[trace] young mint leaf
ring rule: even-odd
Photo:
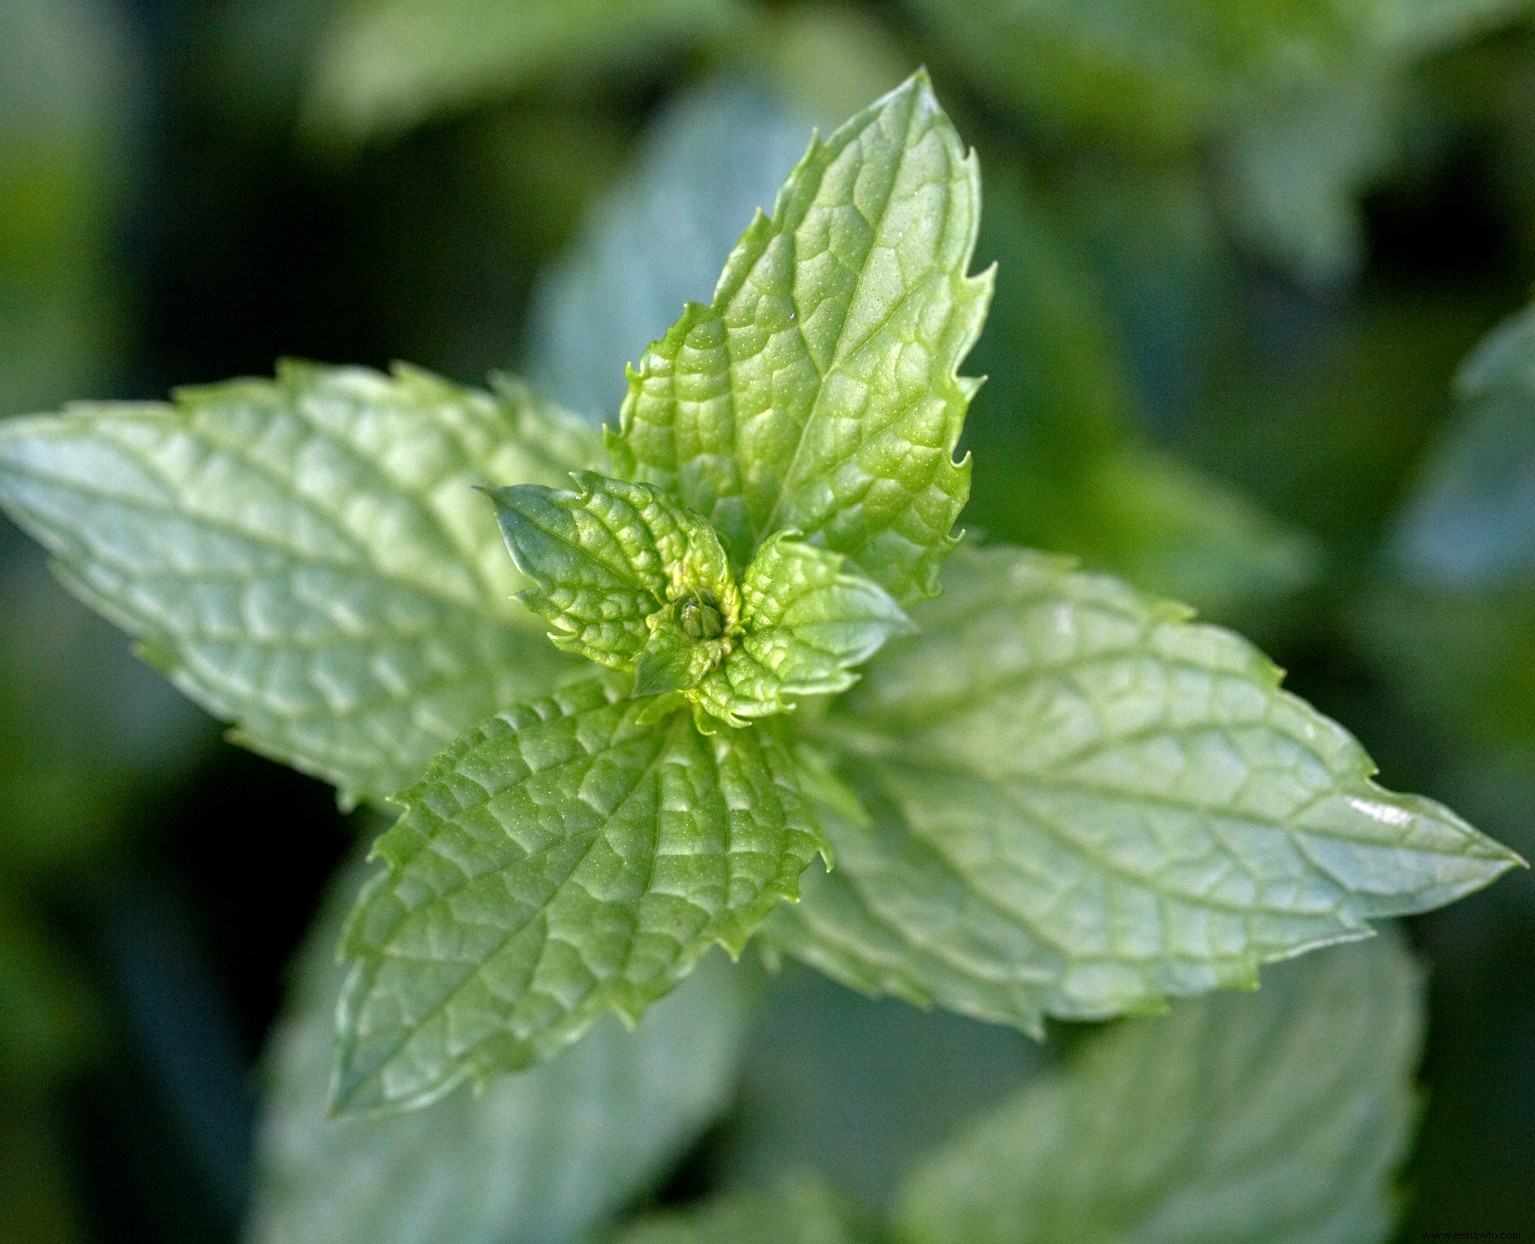
[[[780,533],[762,545],[742,581],[743,633],[726,658],[698,687],[697,699],[708,711],[730,722],[785,711],[786,697],[842,691],[856,681],[851,669],[873,655],[891,634],[911,629],[909,620],[887,592],[868,580],[841,572],[844,558]]]
[[[850,984],[1037,1030],[1043,1016],[1095,1018],[1156,1008],[1168,997],[1255,983],[1258,964],[1368,933],[1367,919],[1427,910],[1479,888],[1520,860],[1436,803],[1374,786],[1368,756],[1343,729],[1279,687],[1280,673],[1246,642],[1106,577],[1076,573],[1061,559],[999,547],[953,559],[942,598],[917,610],[920,636],[896,641],[815,729],[857,757],[848,764],[867,811],[823,812],[839,865],[774,925],[774,938],[791,952]]]
[[[1179,1007],[1169,1016],[1128,1021],[1096,1037],[1072,1066],[1033,1084],[963,1132],[910,1180],[899,1219],[906,1244],[1124,1244],[1313,1244],[1324,1240],[1368,1244],[1390,1238],[1395,1209],[1392,1176],[1407,1148],[1416,1111],[1413,1081],[1422,1028],[1420,975],[1395,935],[1277,967],[1256,995],[1205,998]]]
[[[325,1104],[334,1044],[335,1010],[344,977],[333,952],[343,918],[365,873],[351,867],[342,873],[298,960],[294,993],[267,1053],[265,1110],[257,1141],[257,1176],[246,1244],[411,1244],[428,1238],[462,1244],[558,1244],[599,1225],[636,1194],[651,1186],[727,1105],[756,987],[746,973],[724,964],[705,964],[631,1034],[615,1021],[603,1020],[567,1056],[489,1086],[483,1093],[457,1092],[416,1112],[382,1118],[326,1119]]]
[[[902,601],[933,594],[939,565],[953,542],[951,528],[968,492],[969,465],[951,460],[973,384],[954,373],[979,331],[990,292],[990,276],[967,277],[979,212],[978,172],[920,73],[812,147],[784,184],[770,219],[759,214],[729,258],[711,306],[693,304],[632,372],[619,435],[609,438],[616,473],[662,486],[710,520],[736,564],[746,565],[763,539],[784,528],[848,557],[859,571]]]
[[[242,380],[179,392],[173,404],[94,403],[0,424],[0,504],[56,557],[67,584],[88,603],[142,640],[144,653],[208,711],[235,723],[240,742],[339,785],[347,798],[383,798],[419,776],[432,756],[464,730],[515,698],[543,692],[568,666],[511,596],[521,584],[472,485],[490,480],[557,480],[593,452],[593,433],[514,386],[494,395],[467,390],[412,368],[388,377],[366,370],[289,363],[271,381]]]
[[[713,635],[702,634],[689,638],[717,640],[734,628],[740,613],[740,598],[718,539],[708,525],[656,489],[583,472],[576,476],[580,492],[525,485],[490,490],[508,548],[519,569],[538,585],[521,594],[520,600],[560,629],[551,636],[557,646],[613,668],[631,669],[650,637],[649,620],[674,606],[678,612],[700,610],[714,616]]]
[[[464,736],[435,762],[420,783],[400,797],[406,813],[375,847],[389,869],[368,884],[348,925],[342,950],[354,962],[342,1003],[334,1101],[347,1113],[430,1102],[466,1078],[478,1081],[552,1057],[610,1008],[631,1023],[692,970],[712,942],[735,954],[778,901],[797,898],[798,877],[823,842],[797,787],[795,762],[784,739],[769,725],[702,736],[684,710],[654,722],[645,701],[622,700],[614,690],[594,681],[569,686],[552,698],[510,708]]]
[[[491,491],[512,557],[537,586],[521,594],[522,601],[560,628],[551,637],[557,646],[617,669],[634,669],[636,697],[681,690],[706,711],[738,727],[748,719],[785,711],[788,696],[839,691],[852,684],[851,667],[868,659],[891,633],[911,625],[889,594],[868,580],[842,573],[843,556],[796,541],[783,532],[759,548],[738,591],[721,544],[709,525],[650,486],[579,473],[580,493],[525,485]]]
[[[840,1196],[819,1179],[804,1174],[772,1192],[746,1191],[725,1194],[694,1209],[656,1215],[617,1235],[615,1244],[875,1244],[885,1237],[864,1223]]]

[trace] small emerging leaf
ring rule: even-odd
[[[547,1059],[581,1035],[605,1009],[632,1022],[690,972],[713,942],[736,954],[757,925],[780,900],[797,898],[798,877],[823,841],[798,790],[793,756],[771,725],[701,736],[685,711],[652,722],[647,701],[624,700],[598,682],[585,682],[547,699],[508,709],[460,739],[401,800],[407,811],[375,848],[390,867],[367,886],[349,923],[342,950],[354,963],[342,1002],[335,1096],[337,1108],[348,1113],[429,1102],[468,1077],[476,1082]]]
[[[698,700],[712,713],[730,722],[784,711],[788,697],[838,692],[852,685],[856,676],[850,671],[873,655],[890,635],[910,629],[910,622],[889,594],[870,581],[842,572],[843,557],[780,534],[763,545],[743,578],[743,633],[727,657],[698,688]]]
[[[554,481],[590,458],[595,434],[513,385],[495,395],[464,389],[416,369],[400,368],[395,375],[290,362],[271,380],[243,380],[179,391],[174,404],[100,403],[0,423],[0,504],[56,557],[65,582],[91,606],[142,640],[144,653],[210,713],[234,722],[241,742],[340,786],[346,796],[382,799],[419,776],[432,756],[470,726],[513,699],[541,693],[570,669],[510,598],[521,584],[471,486],[488,478]]]
[[[489,490],[509,550],[519,569],[538,585],[520,594],[521,601],[559,628],[551,637],[558,647],[614,668],[631,669],[651,636],[650,620],[673,602],[680,608],[702,604],[716,612],[720,631],[732,629],[740,611],[739,596],[719,541],[709,526],[656,489],[583,472],[576,475],[579,492],[524,485]]]
[[[1436,802],[1376,787],[1369,759],[1351,735],[1279,687],[1280,673],[1246,642],[1107,577],[1076,573],[1059,558],[1001,548],[954,558],[943,597],[915,612],[923,634],[895,642],[816,729],[858,757],[846,767],[868,812],[837,811],[816,791],[839,865],[771,928],[783,947],[846,983],[1037,1030],[1043,1016],[1096,1018],[1157,1008],[1169,997],[1255,983],[1258,964],[1368,933],[1367,919],[1427,910],[1473,891],[1521,861]]]
[[[811,148],[783,185],[771,219],[758,215],[730,257],[710,307],[694,303],[633,370],[620,433],[609,441],[617,474],[663,486],[711,521],[737,565],[746,565],[766,537],[786,528],[849,558],[858,570],[902,601],[933,594],[940,562],[953,543],[951,527],[968,494],[969,466],[951,460],[974,383],[957,377],[955,369],[981,330],[991,278],[966,276],[980,212],[977,169],[920,73]]]
[[[1319,1244],[1325,1241],[1374,1244],[1391,1236],[1394,1213],[1392,1175],[1407,1149],[1416,1112],[1412,1081],[1421,1039],[1421,980],[1395,934],[1277,967],[1256,995],[1203,998],[1162,1017],[1130,1020],[1098,1036],[1072,1065],[1027,1087],[989,1116],[968,1127],[910,1180],[900,1218],[906,1244]]]

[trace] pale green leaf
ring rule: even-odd
[[[653,488],[584,472],[577,474],[578,492],[526,484],[490,490],[507,545],[516,564],[537,586],[522,593],[519,599],[558,628],[551,636],[558,647],[611,667],[630,670],[650,637],[649,620],[670,606],[712,610],[723,628],[733,628],[740,613],[739,596],[718,538],[708,525]]]
[[[299,960],[295,993],[268,1052],[266,1105],[257,1143],[257,1178],[247,1244],[412,1244],[430,1238],[461,1244],[554,1244],[601,1223],[630,1198],[655,1182],[727,1105],[753,990],[742,972],[727,965],[705,966],[655,1009],[633,1034],[611,1019],[600,1023],[568,1056],[472,1093],[463,1089],[417,1112],[383,1118],[327,1119],[326,1100],[334,1041],[335,1007],[344,977],[333,956],[341,920],[363,878],[361,869],[346,870]]]
[[[567,665],[512,596],[522,584],[473,485],[497,480],[557,480],[590,453],[592,434],[511,386],[493,397],[403,367],[392,378],[361,369],[287,364],[274,381],[243,380],[180,392],[174,404],[92,404],[0,424],[0,504],[56,557],[64,580],[91,605],[142,640],[145,653],[208,711],[233,722],[242,743],[340,785],[349,796],[382,798],[419,776],[432,756],[461,732],[513,699],[543,692]]]
[[[726,1194],[695,1209],[655,1216],[617,1235],[616,1244],[871,1244],[882,1237],[860,1220],[835,1192],[815,1178],[803,1175],[773,1192],[743,1191]]]
[[[468,1078],[477,1082],[554,1056],[610,1008],[631,1023],[690,972],[713,942],[735,954],[775,904],[797,897],[799,876],[822,841],[798,790],[793,756],[771,725],[701,735],[685,710],[652,722],[645,701],[621,700],[611,688],[585,681],[544,700],[506,710],[462,738],[434,763],[421,783],[400,797],[407,811],[375,847],[389,867],[368,885],[348,926],[343,951],[354,962],[341,1009],[335,1100],[347,1112],[428,1102]]]
[[[1056,1050],[1006,1026],[970,1020],[943,1010],[922,1010],[895,999],[869,999],[797,964],[787,963],[775,976],[742,1058],[736,1106],[711,1163],[728,1185],[770,1186],[811,1167],[863,1205],[888,1209],[906,1172],[973,1114],[996,1105],[1004,1094],[1051,1062]]]
[[[845,808],[822,816],[839,865],[773,926],[777,942],[846,983],[1037,1030],[1044,1015],[1089,1019],[1157,1008],[1168,997],[1255,983],[1258,964],[1367,933],[1367,919],[1425,910],[1476,890],[1519,860],[1429,799],[1387,792],[1370,781],[1371,762],[1352,736],[1279,687],[1280,673],[1249,644],[1107,577],[1079,574],[1061,559],[1001,548],[954,558],[944,597],[914,612],[922,635],[893,642],[816,729],[854,757],[846,767],[868,814]]]
[[[920,74],[810,148],[781,190],[771,219],[758,215],[728,261],[711,306],[693,304],[635,368],[612,451],[618,474],[662,485],[711,521],[736,564],[745,566],[766,536],[786,528],[851,559],[857,569],[902,601],[934,592],[938,567],[953,541],[951,527],[967,495],[969,467],[951,459],[973,384],[954,373],[979,331],[989,294],[990,278],[966,276],[979,214],[978,172]]]
[[[731,721],[784,711],[788,697],[843,691],[856,680],[852,670],[873,655],[891,634],[910,629],[910,621],[885,591],[867,579],[843,573],[844,558],[780,533],[763,544],[742,579],[743,627],[741,636],[720,665],[698,687],[698,699],[710,712]]]
[[[1422,1028],[1420,975],[1395,935],[1327,952],[1272,971],[1257,995],[1208,998],[1185,1004],[1168,1016],[1127,1021],[1097,1037],[1070,1066],[1023,1091],[962,1133],[911,1178],[900,1218],[907,1244],[1286,1244],[1370,1244],[1390,1237],[1396,1200],[1391,1180],[1407,1149],[1417,1108],[1413,1086]]]
[[[318,48],[306,113],[311,129],[351,141],[394,135],[432,117],[460,111],[552,79],[599,78],[627,68],[645,68],[668,50],[729,30],[741,14],[738,0],[350,0]]]

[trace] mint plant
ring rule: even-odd
[[[337,784],[343,800],[398,805],[346,927],[332,1106],[343,1115],[409,1107],[556,1057],[608,1010],[634,1025],[718,944],[738,956],[753,937],[850,985],[1040,1032],[1045,1017],[1092,1019],[1151,1011],[1215,987],[1256,987],[1259,965],[1370,933],[1369,920],[1435,908],[1486,884],[1519,859],[1433,801],[1376,787],[1368,755],[1346,731],[1282,689],[1278,669],[1238,636],[1054,555],[958,541],[970,463],[953,458],[975,381],[957,371],[983,324],[991,278],[968,273],[980,211],[979,171],[920,73],[810,149],[731,255],[710,305],[693,304],[632,370],[618,428],[605,439],[511,380],[474,392],[421,372],[285,365],[272,382],[247,380],[182,392],[171,405],[93,404],[0,426],[0,500],[54,555],[73,590],[139,638],[142,652],[253,748]]]

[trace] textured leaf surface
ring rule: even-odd
[[[954,371],[979,331],[989,294],[989,278],[966,276],[979,216],[979,185],[975,167],[920,74],[811,148],[781,189],[771,220],[760,215],[743,236],[720,279],[712,306],[693,304],[635,368],[612,451],[617,473],[665,486],[710,520],[738,565],[746,565],[764,537],[786,527],[851,558],[859,569],[902,601],[933,592],[938,565],[952,543],[951,527],[968,492],[968,466],[951,460],[972,386]]]
[[[349,0],[318,52],[308,111],[312,127],[354,141],[398,132],[435,115],[459,111],[546,80],[606,74],[633,64],[644,65],[666,49],[728,28],[740,7],[732,0]]]
[[[912,1244],[1235,1244],[1370,1244],[1390,1237],[1395,1208],[1392,1175],[1407,1149],[1416,1110],[1413,1082],[1421,1034],[1420,978],[1396,936],[1322,953],[1272,971],[1256,995],[1207,998],[1181,1006],[1168,1016],[1128,1021],[1099,1036],[1070,1067],[1024,1090],[990,1116],[970,1127],[912,1178],[902,1209],[902,1239]]]
[[[751,1191],[727,1194],[694,1210],[669,1213],[641,1223],[617,1236],[617,1244],[872,1244],[882,1237],[860,1222],[835,1193],[817,1181],[803,1177],[771,1193]]]
[[[1429,799],[1386,792],[1368,780],[1371,762],[1351,735],[1278,687],[1279,671],[1229,631],[1187,623],[1180,608],[1145,598],[1114,579],[1075,573],[1060,559],[999,548],[955,558],[944,597],[914,612],[922,635],[894,642],[820,727],[827,737],[860,754],[849,766],[868,814],[824,816],[839,865],[773,926],[786,948],[848,983],[1031,1028],[1045,1015],[1088,1018],[1155,1008],[1166,997],[1255,983],[1258,964],[1366,932],[1366,919],[1425,910],[1481,887],[1518,859]]]
[[[495,396],[459,388],[420,371],[403,369],[391,378],[360,369],[288,364],[274,381],[245,380],[181,392],[174,404],[96,404],[0,424],[0,502],[57,557],[66,582],[91,605],[143,640],[146,653],[194,700],[236,725],[240,741],[363,797],[382,798],[418,777],[431,757],[464,730],[515,698],[542,692],[567,665],[512,596],[522,584],[497,536],[494,519],[470,485],[497,480],[558,479],[589,455],[592,434],[514,388]]]
[[[753,991],[741,972],[724,963],[704,967],[630,1034],[612,1020],[602,1021],[568,1056],[472,1093],[462,1090],[416,1112],[384,1118],[328,1120],[325,1100],[333,1053],[335,1004],[344,977],[333,956],[339,926],[365,870],[346,871],[300,960],[296,992],[268,1054],[265,1116],[258,1137],[258,1176],[247,1244],[411,1244],[431,1238],[462,1244],[555,1244],[597,1224],[662,1175],[727,1103]]]
[[[843,557],[793,539],[775,536],[761,547],[742,580],[743,631],[729,655],[699,686],[698,698],[712,712],[728,720],[761,716],[784,710],[787,697],[842,691],[856,681],[852,669],[872,656],[891,634],[910,628],[909,620],[888,594],[869,580],[842,572]]]
[[[506,541],[515,563],[537,586],[522,593],[520,599],[558,628],[551,636],[557,646],[613,668],[630,669],[650,638],[648,620],[670,603],[707,602],[722,627],[733,626],[739,614],[739,597],[720,542],[708,525],[657,490],[584,472],[578,475],[579,493],[528,484],[491,490]]]
[[[688,973],[715,941],[735,954],[775,904],[797,896],[799,876],[822,841],[797,790],[792,756],[771,726],[701,736],[685,711],[653,723],[643,702],[619,700],[612,689],[587,681],[547,699],[509,709],[460,739],[402,799],[407,812],[375,847],[390,867],[367,886],[347,930],[343,950],[354,962],[341,1008],[336,1100],[345,1111],[428,1102],[468,1077],[478,1081],[552,1057],[610,1008],[632,1022]]]

